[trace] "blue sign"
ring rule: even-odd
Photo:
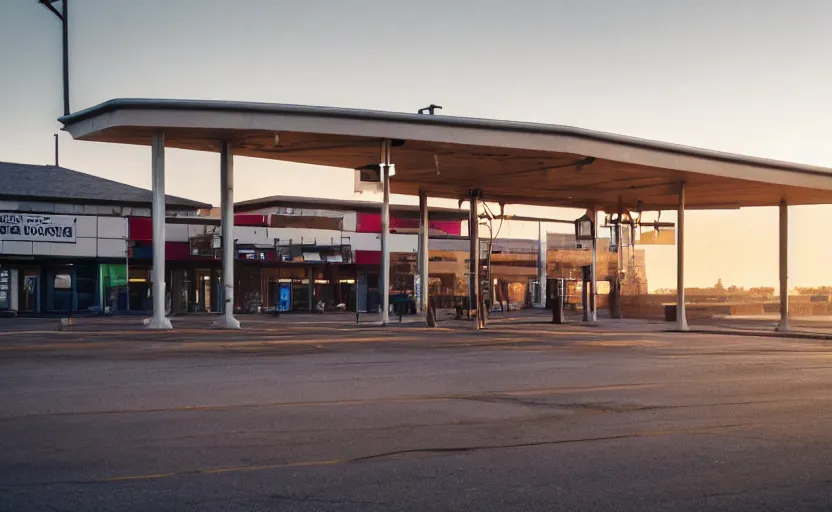
[[[281,284],[279,290],[278,311],[283,312],[287,312],[291,310],[291,284]]]

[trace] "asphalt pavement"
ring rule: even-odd
[[[477,333],[461,322],[433,330],[411,325],[380,328],[312,318],[253,322],[241,332],[210,331],[181,320],[175,332],[155,333],[109,324],[58,332],[34,322],[0,333],[0,510],[141,510],[422,511],[439,510],[516,511],[825,510],[832,508],[832,349],[825,340],[663,332],[663,326],[635,322],[554,326],[527,318],[495,322],[491,330]]]

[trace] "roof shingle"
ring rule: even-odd
[[[144,206],[152,204],[152,191],[84,173],[63,167],[35,165],[9,162],[0,162],[0,198],[5,199],[47,201],[110,205]],[[179,197],[166,195],[166,205],[167,209],[183,210],[211,208],[211,205]]]

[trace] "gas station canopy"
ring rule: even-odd
[[[391,179],[392,193],[415,195],[422,191],[431,197],[466,199],[473,188],[479,190],[483,200],[502,203],[587,208],[615,211],[619,208],[646,210],[676,209],[680,184],[684,183],[687,209],[712,209],[778,205],[784,200],[791,205],[832,203],[832,169],[736,155],[563,126],[456,117],[337,108],[241,102],[150,99],[115,99],[61,118],[64,127],[75,139],[151,146],[153,133],[164,132],[166,147],[218,152],[223,141],[231,143],[235,155],[351,169],[378,167],[382,140],[391,139],[395,175]]]

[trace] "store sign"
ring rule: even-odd
[[[45,242],[76,243],[76,217],[57,215],[37,215],[0,213],[0,241],[22,241]]]

